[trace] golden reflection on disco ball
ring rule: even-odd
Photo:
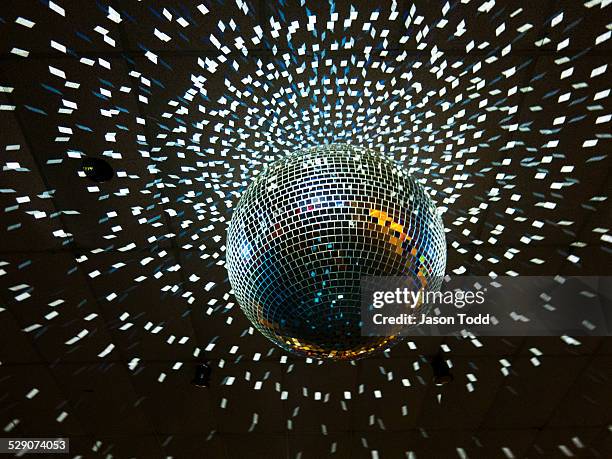
[[[388,347],[396,341],[396,337],[361,336],[361,313],[360,280],[363,276],[406,276],[425,285],[443,277],[446,261],[446,249],[443,224],[434,204],[423,188],[401,168],[379,153],[363,148],[335,144],[295,152],[269,165],[247,188],[234,211],[228,230],[227,265],[231,285],[243,311],[258,330],[283,349],[302,356],[335,359],[356,359]]]

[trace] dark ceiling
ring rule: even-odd
[[[253,330],[231,295],[223,260],[226,226],[239,194],[262,164],[298,148],[342,141],[385,151],[419,178],[443,211],[449,252],[448,273],[481,275],[612,275],[610,223],[610,67],[612,16],[607,1],[498,2],[477,0],[417,2],[221,1],[184,2],[7,0],[0,7],[0,218],[0,427],[5,437],[70,436],[71,457],[140,458],[429,458],[612,457],[612,339],[605,337],[410,338],[381,355],[364,360],[338,363],[307,361],[287,355]],[[86,178],[80,168],[83,157],[104,157],[116,171],[112,181],[98,184]],[[450,360],[455,382],[438,389],[425,359],[440,350]],[[205,359],[213,363],[212,387],[200,390],[190,384],[196,364]]]

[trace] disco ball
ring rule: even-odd
[[[446,259],[446,248],[442,221],[432,201],[423,188],[403,170],[381,154],[367,149],[335,144],[298,151],[272,163],[248,186],[235,209],[228,229],[227,266],[231,286],[244,313],[260,332],[283,349],[302,356],[333,359],[356,359],[388,347],[397,341],[397,337],[361,336],[360,279],[364,276],[407,276],[423,283],[443,278]]]

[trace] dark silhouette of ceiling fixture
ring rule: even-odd
[[[431,360],[431,364],[433,371],[433,381],[436,386],[442,386],[449,383],[453,381],[453,376],[450,372],[450,369],[447,364],[445,359],[439,354],[436,354]]]
[[[208,388],[210,384],[210,379],[212,371],[212,368],[209,363],[203,363],[197,365],[195,375],[191,383],[197,387],[204,388]]]
[[[90,179],[96,182],[104,182],[108,181],[112,179],[114,175],[114,171],[112,167],[108,162],[103,159],[99,158],[84,158],[82,165],[82,169],[86,176]]]

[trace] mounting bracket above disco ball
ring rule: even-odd
[[[446,261],[446,248],[443,224],[433,202],[420,184],[384,155],[367,149],[335,144],[295,152],[269,165],[247,188],[235,209],[228,229],[227,266],[230,282],[242,310],[260,332],[283,349],[302,356],[335,359],[356,359],[387,348],[397,341],[397,337],[361,336],[361,319],[360,279],[365,276],[405,276],[426,281],[443,278]]]

